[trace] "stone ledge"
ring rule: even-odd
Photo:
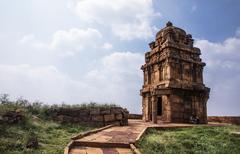
[[[111,124],[113,125],[110,125],[96,129],[81,133],[78,134],[70,138],[73,140],[79,139],[84,137],[98,132],[109,128],[114,126],[118,126],[115,124]]]
[[[134,144],[130,144],[130,147],[133,153],[136,154],[141,154],[141,151],[140,153],[139,149],[136,148]]]
[[[103,130],[107,129],[111,127],[116,126],[116,124],[111,124],[113,125],[110,125],[96,129],[81,133],[78,134],[72,137],[71,136],[72,141],[70,141],[64,149],[64,154],[69,154],[70,151],[73,146],[74,148],[75,142],[75,140],[78,139],[82,138],[89,135],[96,133]]]
[[[127,143],[123,143],[113,142],[109,143],[103,142],[99,142],[83,141],[74,141],[73,146],[73,147],[76,146],[81,146],[86,147],[84,146],[91,147],[95,147],[110,148],[117,148],[115,147],[120,148],[130,148],[130,145]]]

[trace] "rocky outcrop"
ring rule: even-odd
[[[17,110],[15,111],[9,111],[4,114],[1,116],[0,117],[0,123],[4,123],[13,124],[18,123],[22,121],[23,121],[24,117],[22,113],[20,113],[22,112]]]
[[[47,111],[47,114],[54,120],[65,123],[83,123],[95,125],[106,125],[110,124],[117,123],[121,125],[128,125],[128,117],[129,113],[127,110],[120,107],[112,107],[106,108],[97,107],[93,108],[63,108],[51,109]]]
[[[240,117],[226,116],[208,116],[208,122],[213,122],[226,123],[240,125]]]

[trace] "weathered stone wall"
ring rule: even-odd
[[[240,117],[238,116],[239,117],[227,116],[208,116],[208,122],[213,122],[226,123],[240,125]]]
[[[23,122],[25,117],[24,116],[20,110],[19,111],[17,110],[12,110],[14,111],[9,111],[5,113],[2,115],[0,115],[0,124],[5,123],[11,124]]]
[[[202,123],[207,123],[206,110],[206,102],[203,101],[201,96],[197,94],[192,93],[192,94],[189,92],[185,92],[185,95],[183,92],[182,95],[172,95],[170,96],[171,108],[171,122],[186,122],[186,123],[190,121],[190,117],[193,115],[197,116],[199,119],[201,124]]]
[[[128,119],[142,119],[142,114],[129,114]]]
[[[55,120],[66,123],[84,123],[94,125],[102,125],[102,126],[110,124],[114,124],[116,123],[122,125],[128,125],[128,117],[129,113],[127,110],[120,107],[112,107],[110,108],[63,108],[53,109],[48,111],[49,116],[54,120]]]

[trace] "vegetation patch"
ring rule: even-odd
[[[94,103],[75,105],[46,105],[40,102],[30,102],[26,99],[20,98],[14,101],[10,100],[8,94],[4,94],[0,96],[0,154],[47,154],[51,153],[58,154],[62,154],[68,142],[70,142],[70,138],[78,133],[90,130],[96,128],[96,126],[91,126],[86,124],[72,123],[60,123],[56,121],[52,120],[48,113],[53,110],[63,109],[90,108],[105,108],[118,107],[113,104],[100,104]]]
[[[214,127],[199,126],[192,128],[182,128],[163,130],[159,130],[152,128],[148,129],[145,135],[141,138],[137,144],[137,146],[143,154],[148,153],[154,154],[165,153],[169,154],[188,153],[207,153],[211,154],[222,153],[227,153],[236,154],[240,153],[240,137],[233,134],[233,132],[240,132],[240,126],[236,126]]]

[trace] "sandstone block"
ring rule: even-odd
[[[80,118],[76,117],[74,117],[73,120],[73,122],[77,122],[81,121]]]
[[[111,112],[111,110],[109,109],[101,109],[100,113],[103,114],[110,114]]]
[[[98,122],[102,122],[103,120],[103,116],[101,115],[93,115],[92,117],[92,121]]]
[[[55,118],[59,121],[62,122],[71,122],[72,121],[72,117],[63,115],[59,115]]]
[[[122,109],[120,108],[112,108],[111,110],[111,114],[120,114],[122,111]]]
[[[89,116],[85,116],[81,117],[81,120],[84,122],[90,122],[91,121],[91,117]]]
[[[86,109],[85,110],[81,110],[79,113],[80,116],[86,116],[90,114],[90,111]]]
[[[107,122],[114,121],[115,119],[115,115],[113,114],[109,114],[111,115],[104,115],[104,121]]]
[[[98,108],[93,108],[95,109],[91,109],[90,112],[91,115],[99,115],[100,113],[100,109]]]

